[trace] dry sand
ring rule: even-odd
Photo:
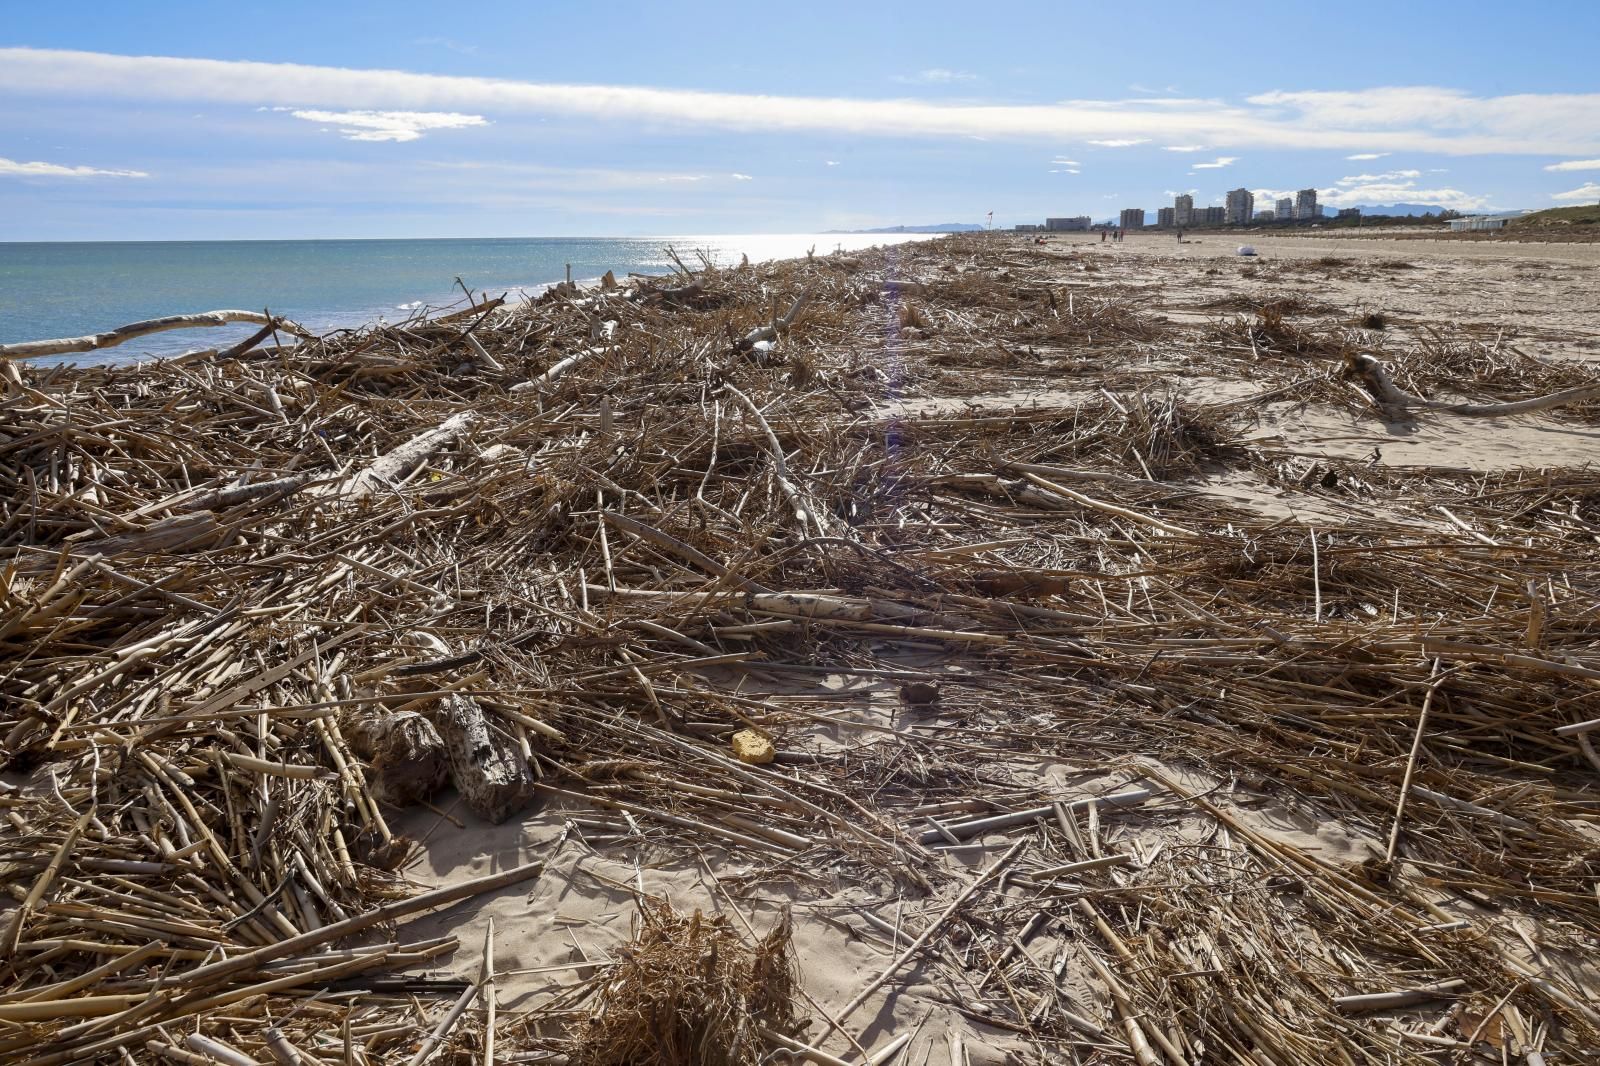
[[[1371,308],[1476,332],[1502,333],[1531,354],[1556,358],[1600,358],[1600,243],[1481,243],[1420,239],[1385,239],[1345,230],[1317,236],[1280,236],[1202,231],[1177,242],[1174,235],[1129,235],[1121,245],[1100,245],[1097,239],[1054,240],[1046,246],[1062,254],[1104,252],[1143,264],[1160,304],[1180,314],[1201,305],[1211,293],[1296,292],[1342,308]],[[1342,268],[1297,275],[1293,269],[1325,259],[1349,260]],[[1236,249],[1247,243],[1259,252],[1254,261],[1237,256]],[[1112,266],[1124,279],[1130,273]]]

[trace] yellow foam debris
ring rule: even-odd
[[[767,737],[753,730],[746,729],[736,732],[731,739],[734,753],[739,760],[746,763],[760,765],[770,763],[774,760],[776,752],[772,741]]]

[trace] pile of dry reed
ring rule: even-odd
[[[404,1062],[514,1050],[530,1019],[465,1011],[487,989],[398,976],[456,947],[453,939],[409,942],[399,920],[443,898],[411,896],[388,804],[428,798],[448,777],[478,816],[498,821],[539,802],[601,807],[662,848],[723,848],[800,891],[824,874],[925,904],[904,926],[870,906],[837,918],[896,957],[862,996],[893,986],[914,953],[950,1011],[1027,1042],[1044,1061],[1420,1062],[1502,1046],[1562,1064],[1600,1043],[1592,980],[1600,848],[1591,727],[1600,675],[1597,483],[1591,474],[1312,468],[1252,437],[1251,404],[1286,395],[1377,415],[1329,355],[1356,342],[1271,305],[1229,327],[1172,328],[1067,257],[971,240],[625,282],[284,346],[134,365],[10,373],[0,405],[0,734],[6,768],[0,848],[11,890],[0,1055],[35,1066],[120,1055],[181,1061]],[[736,948],[726,927],[646,909],[637,954],[595,986],[568,1050],[578,1062],[667,1061],[758,1061],[753,1025],[790,1035],[783,946]],[[1219,502],[1199,482],[1223,474],[1274,477],[1350,515],[1316,529]],[[1142,796],[1121,806],[1058,793],[1022,771],[1041,760],[1079,762]],[[893,721],[839,713],[825,676],[908,687]],[[1368,849],[1333,858],[1256,816],[1269,803],[1294,824],[1336,823]],[[1565,371],[1521,364],[1480,374],[1483,389],[1566,387]],[[1008,833],[1006,859],[975,880],[948,857]],[[728,738],[748,728],[775,740],[779,761],[762,767],[734,759]],[[1036,404],[976,409],[921,399],[1033,389]],[[1251,379],[1258,398],[1207,399],[1201,380]]]
[[[666,901],[646,901],[638,912],[640,927],[621,960],[599,978],[598,1004],[577,1035],[571,1052],[574,1066],[627,1066],[645,1062],[674,1066],[754,1066],[769,1057],[763,1030],[783,1034],[795,1027],[795,966],[786,919],[753,947],[747,946],[726,917],[678,914]]]

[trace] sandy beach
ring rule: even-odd
[[[1591,742],[1600,717],[1600,246],[1206,233],[1100,240],[977,235],[729,269],[627,279],[380,329],[167,363],[74,370],[0,363],[0,648],[9,967],[0,1055],[44,1066],[197,1032],[259,1062],[408,1062],[436,1029],[451,1061],[619,1063],[687,1018],[726,1041],[703,1060],[739,1062],[730,1045],[759,1041],[765,1061],[952,1063],[1427,1063],[1516,1045],[1552,1066],[1584,1062],[1600,1044],[1600,761]],[[381,908],[450,885],[466,895],[420,914]]]

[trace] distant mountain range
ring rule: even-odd
[[[1420,216],[1426,214],[1440,215],[1447,209],[1439,205],[1430,205],[1407,203],[1398,203],[1386,205],[1359,205],[1364,215],[1411,216]]]
[[[833,234],[895,234],[918,233],[948,233],[981,231],[986,227],[976,224],[952,223],[910,226],[906,225],[879,228],[848,230],[828,230],[823,232]]]

